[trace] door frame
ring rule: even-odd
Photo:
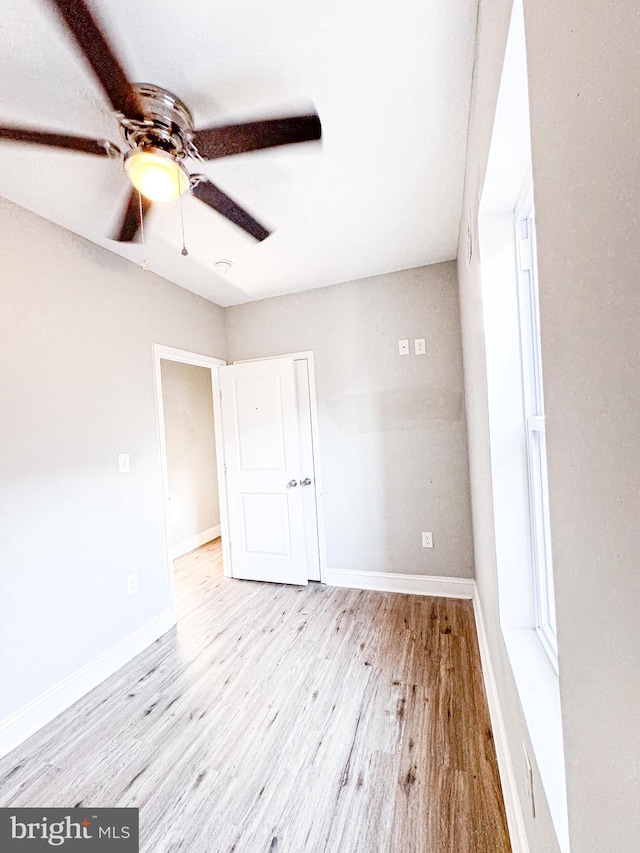
[[[227,363],[223,360],[155,343],[153,347],[154,379],[156,401],[157,425],[162,477],[162,487],[165,525],[166,571],[168,598],[172,624],[176,623],[175,594],[169,501],[169,487],[161,367],[161,360],[168,360],[211,369],[214,429],[216,456],[221,537],[224,575],[230,577],[230,564],[226,482],[224,466],[223,438],[221,420],[219,378],[218,369]]]
[[[314,351],[302,351],[293,353],[285,353],[249,359],[234,360],[231,364],[238,364],[250,362],[270,360],[280,358],[291,358],[295,360],[307,359],[308,367],[310,407],[312,442],[312,452],[314,467],[314,488],[316,499],[316,509],[320,572],[320,582],[326,584],[326,551],[324,517],[322,495],[319,441],[317,402]]]

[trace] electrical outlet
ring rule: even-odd
[[[426,346],[425,339],[414,339],[414,350],[416,355],[426,354]]]
[[[422,548],[433,548],[433,536],[431,532],[422,532]]]
[[[534,795],[533,776],[532,768],[530,759],[524,742],[522,743],[524,764],[525,784],[525,789],[530,805],[532,817],[536,817],[535,799]]]
[[[138,573],[132,573],[127,578],[127,590],[129,596],[139,591]]]
[[[130,458],[129,453],[119,453],[118,456],[118,467],[119,473],[126,473],[130,472]]]
[[[399,340],[398,345],[399,355],[409,355],[409,342],[408,338],[403,340]]]

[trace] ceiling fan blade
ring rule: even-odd
[[[319,117],[315,114],[292,117],[263,120],[195,131],[193,140],[201,156],[205,159],[214,159],[230,155],[261,149],[309,141],[319,140],[321,136],[321,125]]]
[[[138,111],[137,98],[123,69],[113,52],[100,28],[92,16],[84,0],[50,0],[62,18],[97,77],[115,110],[129,117],[136,115]]]
[[[0,139],[44,145],[101,156],[107,156],[111,154],[120,154],[119,148],[107,140],[95,140],[87,138],[7,126],[0,126]]]
[[[146,198],[139,194],[137,190],[132,189],[122,221],[117,236],[111,238],[119,242],[130,242],[134,241],[140,229],[140,199],[142,203],[142,215],[143,221],[151,206],[151,202]]]
[[[208,180],[201,180],[192,190],[193,195],[211,207],[259,241],[266,239],[270,233],[235,202]]]

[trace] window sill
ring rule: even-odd
[[[560,848],[563,853],[569,853],[569,842],[562,724],[558,677],[536,631],[531,628],[503,627],[503,635],[527,724],[528,730]]]

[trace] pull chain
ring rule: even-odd
[[[146,271],[147,269],[145,253],[144,226],[144,218],[142,202],[142,196],[140,192],[138,192],[139,209],[140,223],[141,237],[142,247],[142,270]]]
[[[179,200],[182,235],[182,242],[183,244],[181,252],[182,256],[188,256],[188,251],[185,244],[185,236],[184,223],[182,194],[180,194]]]

